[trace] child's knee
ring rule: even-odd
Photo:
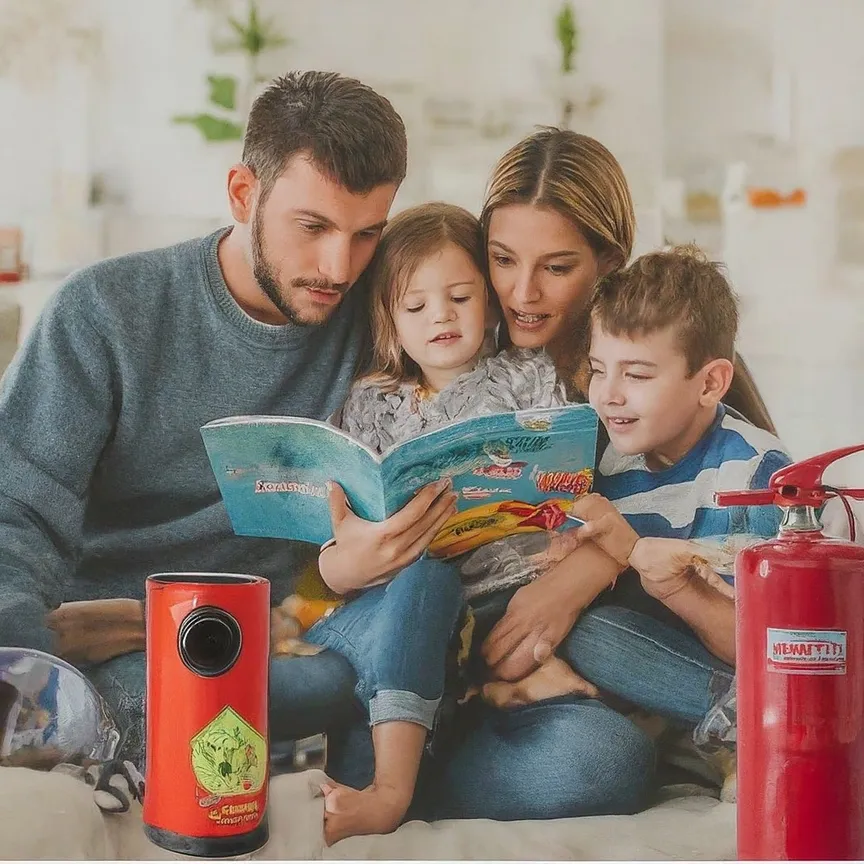
[[[438,596],[457,598],[462,596],[462,587],[458,569],[451,563],[439,559],[429,558],[424,556],[402,570],[388,585],[388,591],[399,590],[406,590],[423,594],[434,594]]]

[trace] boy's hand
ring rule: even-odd
[[[425,486],[401,510],[382,522],[371,522],[362,519],[351,511],[342,487],[335,483],[330,484],[329,501],[334,544],[324,549],[319,558],[319,568],[326,584],[337,593],[344,593],[364,587],[399,571],[419,558],[446,522],[456,511],[456,495],[451,492],[451,483],[446,480]]]
[[[701,553],[700,547],[685,540],[662,538],[640,538],[634,547],[630,559],[631,566],[639,572],[643,588],[652,597],[664,602],[690,584],[694,578],[701,578],[726,596],[734,596],[733,589],[714,573]]]
[[[630,566],[630,557],[639,537],[610,501],[598,494],[592,493],[575,501],[570,514],[584,521],[585,525],[576,530],[576,538],[582,542],[591,540],[609,556],[618,563],[622,570]]]

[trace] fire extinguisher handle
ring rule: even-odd
[[[714,494],[715,500],[718,505],[722,507],[735,506],[748,506],[769,505],[775,503],[775,493],[771,490],[746,490],[742,491],[719,492]]]
[[[827,467],[841,458],[864,451],[864,443],[827,452],[779,469],[771,476],[767,489],[720,492],[715,493],[715,501],[720,506],[754,506],[775,504],[786,507],[801,505],[820,507],[831,497],[838,495],[864,501],[864,489],[850,489],[825,486],[822,477]]]
[[[827,467],[840,459],[853,454],[864,451],[864,444],[860,444],[830,451],[790,465],[780,469],[772,475],[769,485],[772,489],[778,489],[785,486],[794,487],[803,490],[817,490],[823,487],[822,476]],[[844,494],[850,494],[861,490],[844,490]]]

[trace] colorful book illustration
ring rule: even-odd
[[[574,500],[591,490],[599,418],[591,407],[583,404],[483,416],[459,421],[403,442],[380,454],[328,423],[303,418],[272,416],[227,417],[207,424],[200,431],[233,529],[237,535],[292,539],[322,544],[332,536],[328,502],[328,481],[340,483],[353,511],[366,520],[381,521],[403,507],[423,486],[449,476],[452,482],[458,509],[429,547],[429,554],[448,558],[509,534],[574,526],[567,516]]]

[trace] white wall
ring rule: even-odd
[[[665,149],[667,170],[674,175],[693,173],[712,162],[731,158],[734,151],[743,149],[749,136],[769,133],[772,56],[772,0],[666,0],[664,8],[664,28],[666,59],[664,71],[665,101]]]
[[[856,323],[864,309],[864,279],[836,275],[831,260],[836,229],[829,166],[838,146],[864,146],[864,50],[864,0],[576,0],[583,40],[577,67],[585,84],[602,86],[607,98],[594,115],[576,117],[576,127],[603,140],[623,162],[640,210],[639,252],[658,243],[662,228],[656,215],[657,186],[664,174],[721,174],[723,163],[752,151],[753,138],[772,131],[772,72],[778,60],[794,73],[793,110],[798,180],[808,189],[809,203],[804,212],[735,223],[725,236],[736,285],[746,297],[742,341],[773,412],[796,456],[864,438],[864,391],[856,372],[864,358]],[[101,51],[85,66],[73,64],[68,48],[43,36],[39,67],[49,81],[38,90],[0,73],[0,221],[24,225],[29,245],[50,239],[54,216],[62,216],[55,179],[60,168],[67,177],[67,197],[75,199],[81,175],[103,172],[116,198],[106,228],[108,253],[152,246],[198,233],[227,217],[224,188],[227,167],[239,153],[238,144],[206,145],[193,129],[172,124],[171,115],[205,109],[207,73],[237,71],[237,59],[212,53],[212,16],[193,0],[0,0],[0,37],[6,9],[64,8],[101,26]],[[264,9],[294,41],[268,58],[265,72],[272,75],[293,68],[329,68],[357,75],[389,95],[407,120],[410,143],[410,173],[396,206],[434,197],[447,198],[477,210],[491,165],[508,145],[538,123],[557,122],[558,113],[548,88],[548,69],[557,59],[553,20],[560,0],[261,0]],[[512,124],[499,138],[452,134],[449,144],[438,140],[423,119],[427,99],[470,101],[478,113]],[[86,253],[86,245],[72,233],[65,243]],[[35,42],[28,38],[21,48],[33,54]]]
[[[808,193],[806,208],[762,212],[741,208],[729,213],[723,229],[722,254],[742,301],[741,348],[749,362],[785,442],[797,458],[864,440],[864,387],[858,374],[864,355],[858,322],[864,317],[864,278],[840,272],[833,257],[836,240],[835,187],[829,168],[839,147],[864,146],[864,117],[860,95],[864,90],[864,2],[857,0],[666,0],[664,27],[666,39],[665,96],[665,151],[667,172],[693,180],[721,181],[724,164],[749,156],[754,170],[753,182],[788,188],[800,184]],[[786,153],[759,158],[755,139],[775,133],[772,70],[791,72],[791,134]],[[864,484],[864,458],[845,470]]]
[[[409,118],[419,110],[415,101],[431,95],[440,99],[467,98],[494,109],[505,99],[520,100],[528,105],[523,125],[506,138],[480,146],[482,166],[471,166],[481,187],[494,158],[525,131],[524,123],[556,122],[557,114],[542,90],[542,77],[537,68],[544,59],[554,60],[553,20],[558,0],[526,3],[521,0],[442,0],[432,3],[393,0],[359,3],[349,0],[319,0],[315,4],[285,0],[265,6],[293,40],[289,47],[267,59],[268,72],[276,74],[289,68],[329,68],[355,75],[387,91],[408,83],[416,95],[400,97]],[[149,142],[154,162],[185,167],[191,161],[201,161],[206,170],[193,175],[184,169],[173,172],[169,190],[161,190],[143,163],[127,165],[130,210],[143,213],[212,214],[208,170],[222,169],[225,159],[212,152],[221,148],[201,145],[192,130],[173,127],[163,119],[172,113],[203,104],[203,77],[211,63],[204,31],[205,15],[176,0],[152,0],[121,20],[109,15],[112,43],[129,64],[128,81],[116,81],[110,111],[124,129],[118,150],[125,153],[136,136]],[[661,166],[660,65],[660,4],[655,0],[624,0],[629,14],[613,20],[598,3],[584,2],[579,6],[584,45],[579,66],[586,79],[604,83],[610,98],[591,126],[612,147],[655,176]],[[412,161],[412,172],[424,171],[422,141],[416,141],[419,158]],[[127,88],[136,94],[136,105],[127,105],[122,95]],[[155,57],[161,70],[153,75],[154,46],[163,35]],[[414,125],[412,141],[423,133]]]
[[[436,3],[398,0],[263,0],[262,8],[293,41],[265,58],[265,73],[274,75],[292,68],[334,69],[355,75],[386,92],[406,117],[411,145],[410,172],[398,205],[433,197],[446,197],[477,210],[491,165],[510,144],[538,124],[557,122],[559,115],[547,83],[558,56],[553,26],[559,0],[440,0]],[[192,0],[150,0],[146,3],[119,3],[114,0],[86,0],[102,28],[102,54],[94,62],[90,122],[82,105],[81,129],[88,129],[86,158],[92,170],[104,174],[112,194],[123,200],[122,218],[139,236],[139,246],[163,236],[155,221],[171,219],[179,227],[225,217],[225,172],[240,152],[237,144],[205,144],[193,128],[172,124],[171,116],[206,109],[206,74],[239,71],[238,58],[214,54],[211,43],[214,15]],[[591,118],[576,117],[577,127],[605,141],[626,166],[639,207],[652,207],[662,170],[662,0],[618,0],[616,16],[596,0],[577,1],[582,46],[578,61],[579,75],[586,84],[602,86],[607,98]],[[17,167],[0,212],[39,222],[51,202],[53,177],[43,166],[68,144],[45,130],[56,107],[55,93],[47,92],[37,101],[22,101],[21,88],[0,82],[0,118],[14,114],[0,137],[0,157]],[[512,123],[502,135],[433,146],[421,121],[425,99],[473,101],[477,113]],[[659,237],[659,225],[646,216],[651,246]],[[135,244],[135,237],[125,237],[120,244]]]

